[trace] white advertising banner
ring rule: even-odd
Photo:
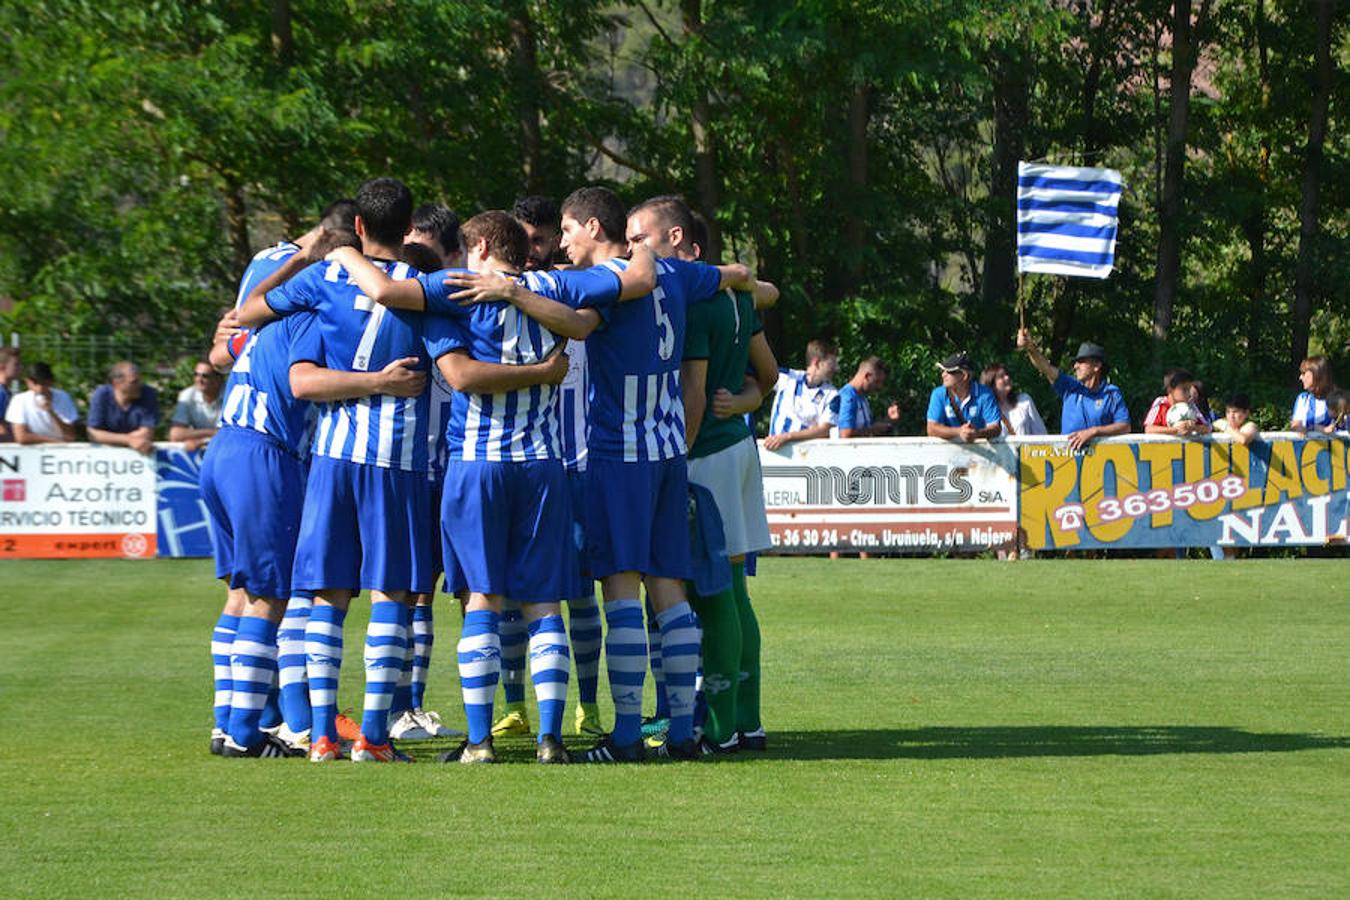
[[[1017,454],[1015,446],[1001,442],[967,444],[924,438],[871,439],[806,441],[786,444],[775,452],[760,448],[766,509],[775,552],[860,551],[886,553],[978,552],[1015,546],[1017,534]]]
[[[23,446],[0,443],[0,558],[13,557],[65,558],[84,557],[153,558],[156,554],[156,470],[154,459],[128,449],[85,444]]]

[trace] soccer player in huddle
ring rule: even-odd
[[[758,281],[752,291],[724,290],[710,300],[690,306],[681,366],[690,483],[704,487],[715,503],[722,524],[732,573],[731,586],[713,596],[700,596],[690,582],[688,594],[701,624],[703,689],[707,710],[697,748],[703,753],[727,753],[742,749],[764,749],[765,739],[759,716],[759,627],[747,591],[744,555],[770,547],[757,445],[745,418],[776,385],[779,373],[776,360],[764,336],[757,309],[777,301],[777,287]],[[629,212],[628,240],[650,246],[658,255],[700,260],[707,243],[706,229],[679,197],[665,196],[646,201]]]
[[[584,526],[579,517],[583,508],[586,461],[586,411],[588,400],[588,383],[584,341],[573,340],[566,342],[567,373],[559,389],[558,399],[563,461],[571,491],[579,577],[567,603],[569,632],[577,686],[577,704],[574,720],[576,733],[602,737],[605,732],[601,723],[597,701],[598,676],[602,635],[600,613],[584,555]],[[520,607],[508,601],[501,617],[502,681],[505,704],[502,717],[493,725],[492,734],[529,734],[531,730],[524,700],[524,675],[527,634]],[[535,195],[518,198],[511,212],[524,229],[528,240],[526,271],[551,271],[560,243],[560,211],[553,199]]]
[[[290,598],[278,633],[280,690],[280,707],[270,695],[261,720],[265,729],[279,733],[285,740],[301,746],[308,741],[309,707],[304,669],[304,632],[312,600],[310,592],[296,590]],[[355,211],[355,201],[341,198],[323,209],[318,224],[294,241],[284,240],[255,254],[241,277],[234,309],[241,307],[253,289],[273,276],[288,277],[310,261],[309,253],[325,237],[341,231],[350,231]],[[211,645],[215,683],[215,726],[212,731],[211,750],[218,754],[222,751],[231,703],[231,646],[247,599],[243,589],[227,589],[226,602],[213,630]],[[220,349],[217,368],[224,372],[232,364],[226,349]],[[235,323],[232,317],[225,338],[236,334]]]
[[[491,737],[493,698],[500,675],[500,613],[507,597],[522,605],[527,629],[532,677],[539,705],[538,760],[547,764],[569,761],[560,735],[568,677],[567,643],[558,603],[571,597],[577,582],[570,492],[563,467],[555,386],[567,369],[561,337],[504,301],[462,306],[449,296],[457,287],[479,285],[473,299],[486,300],[520,291],[555,309],[615,301],[621,296],[642,296],[655,284],[652,258],[622,273],[602,267],[588,271],[518,276],[526,260],[526,232],[509,214],[493,211],[473,217],[464,226],[470,272],[432,274],[411,285],[392,282],[372,267],[351,263],[366,292],[378,302],[409,309],[426,309],[427,348],[456,394],[449,425],[442,535],[446,557],[462,571],[469,597],[459,649],[461,680],[469,729],[467,742],[444,756],[445,761],[476,763],[496,760]],[[489,383],[473,379],[467,366],[475,361],[497,365],[503,376]]]
[[[735,284],[751,290],[753,282],[744,266],[716,267],[670,259],[657,261],[656,284],[651,292],[631,302],[584,303],[576,309],[531,295],[511,297],[512,302],[562,336],[586,340],[591,395],[584,521],[590,573],[601,581],[608,629],[604,647],[616,714],[613,732],[576,759],[583,762],[640,761],[644,755],[641,737],[641,706],[647,659],[640,588],[644,582],[658,618],[671,711],[670,737],[663,752],[694,755],[693,708],[700,637],[697,622],[684,596],[683,580],[691,574],[687,511],[687,467],[679,365],[688,305]],[[626,215],[619,197],[603,187],[585,187],[573,192],[562,205],[562,247],[575,267],[607,266],[617,272],[626,268]]]
[[[208,448],[201,472],[201,491],[212,521],[218,577],[227,580],[232,594],[243,594],[237,628],[228,652],[230,684],[229,707],[219,750],[224,756],[275,756],[303,754],[308,740],[310,711],[302,652],[284,642],[278,643],[278,625],[290,604],[305,605],[305,598],[291,599],[291,571],[304,496],[304,458],[310,401],[364,396],[376,391],[416,395],[422,391],[424,378],[398,365],[373,373],[337,373],[321,367],[322,347],[313,315],[297,315],[252,332],[237,332],[229,315],[218,330],[210,361],[219,369],[229,369],[218,437]],[[280,663],[292,672],[281,680],[282,735],[265,735],[261,716]]]
[[[413,397],[377,394],[325,403],[315,437],[294,568],[295,587],[316,591],[314,604],[306,630],[307,664],[313,710],[312,762],[336,759],[336,691],[343,650],[342,625],[354,591],[371,592],[371,615],[365,651],[366,687],[360,735],[351,749],[352,761],[392,761],[396,757],[388,738],[388,712],[403,665],[412,617],[411,595],[431,590],[429,494],[426,490],[428,409],[425,391]],[[240,311],[240,321],[256,325],[280,315],[308,312],[316,314],[326,368],[346,372],[378,371],[395,362],[424,373],[427,367],[420,318],[370,302],[339,263],[316,263],[264,296],[254,290]],[[366,253],[397,279],[409,278],[413,271],[395,257],[411,226],[412,196],[406,187],[392,178],[376,178],[362,185],[356,196],[355,230]]]

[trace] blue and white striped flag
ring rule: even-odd
[[[1122,179],[1119,172],[1111,169],[1058,166],[1019,162],[1017,196],[1018,272],[1045,273],[1105,279],[1113,269]]]

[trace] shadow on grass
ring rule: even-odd
[[[1229,727],[1184,726],[1156,726],[1120,727],[1030,726],[949,727],[905,729],[772,732],[770,757],[782,759],[820,760],[829,759],[990,759],[1028,757],[1131,756],[1170,754],[1211,754],[1278,753],[1309,750],[1350,748],[1350,737],[1292,733],[1256,733]]]

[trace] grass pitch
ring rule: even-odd
[[[1349,603],[1341,561],[957,561],[768,559],[751,585],[764,633],[764,709],[773,749],[766,756],[636,767],[537,767],[525,740],[504,745],[512,764],[493,767],[311,765],[299,760],[224,760],[207,755],[211,694],[208,641],[222,595],[202,562],[0,562],[0,889],[7,895],[254,896],[264,894],[723,896],[780,895],[1343,895],[1350,883]],[[463,726],[453,659],[459,618],[448,604],[439,608],[429,705]],[[360,707],[362,603],[349,622],[342,704]]]

